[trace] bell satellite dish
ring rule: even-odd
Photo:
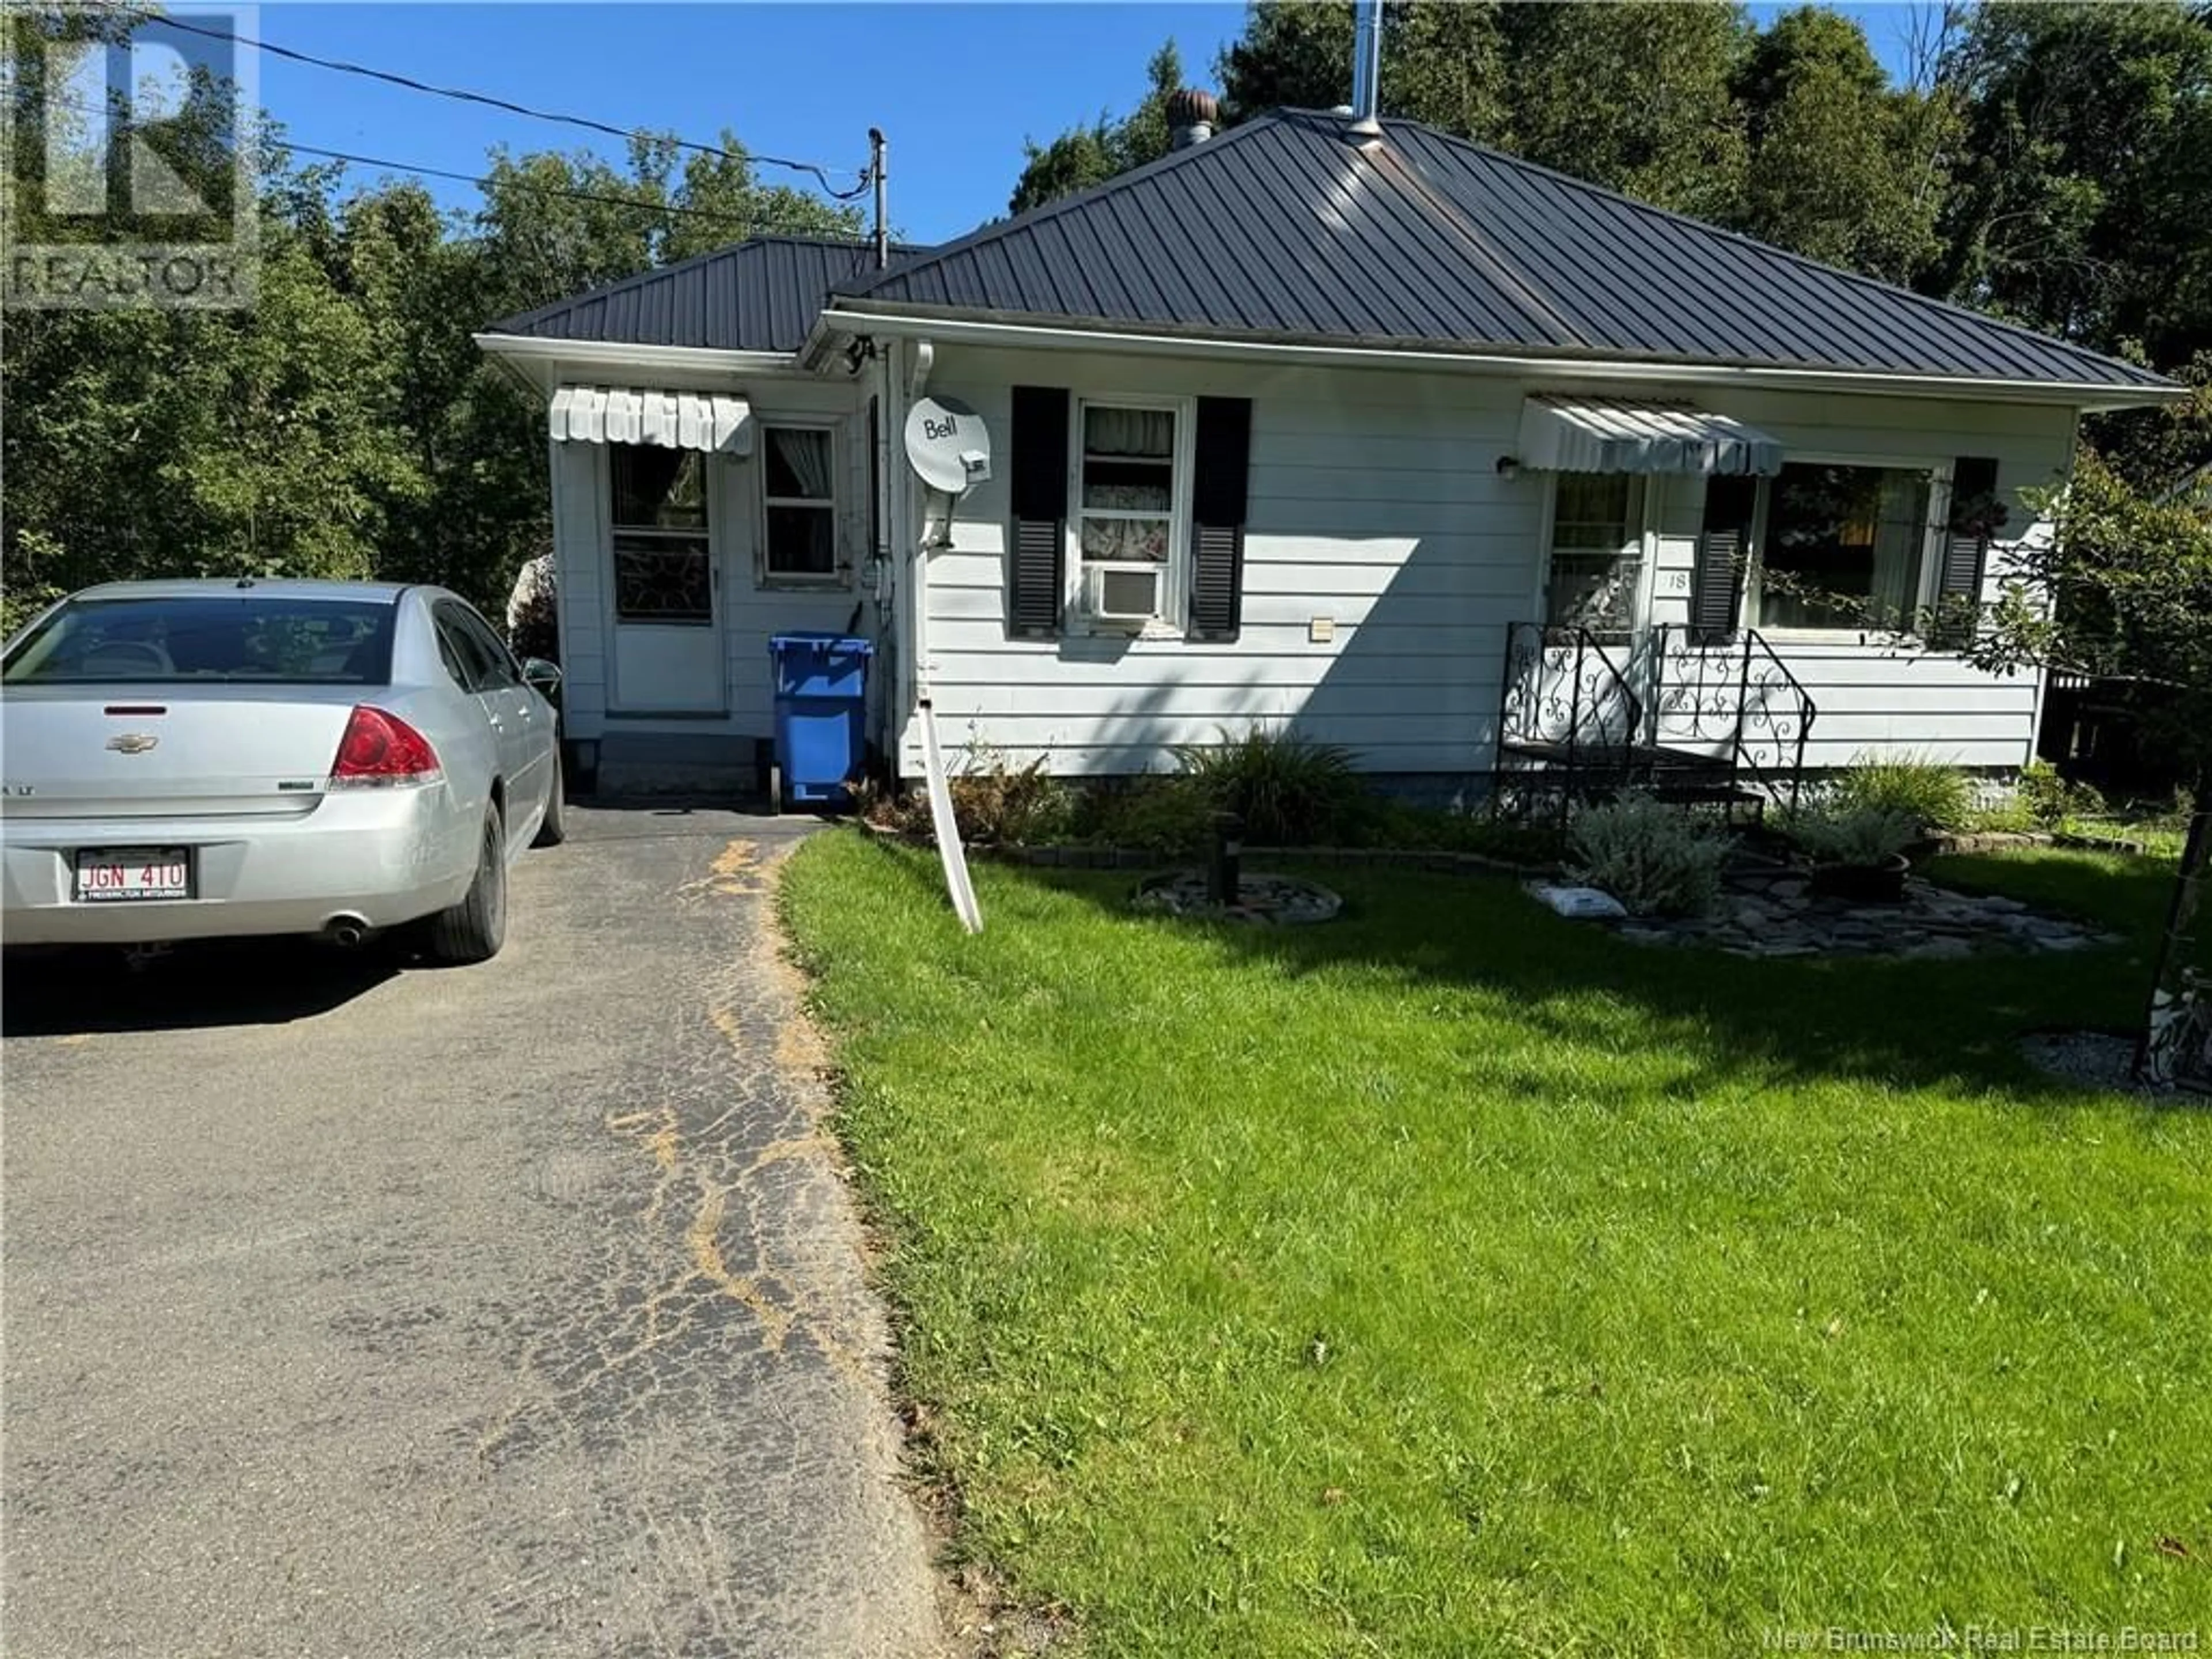
[[[990,477],[990,438],[983,420],[973,409],[956,399],[930,397],[919,399],[911,408],[905,424],[905,446],[910,465],[929,489],[958,496]]]

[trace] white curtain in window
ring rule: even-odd
[[[1163,520],[1084,520],[1081,529],[1081,550],[1085,559],[1104,562],[1165,562],[1169,554],[1170,521]]]
[[[1174,416],[1170,411],[1093,407],[1086,411],[1085,449],[1093,454],[1169,459],[1172,454]]]
[[[800,428],[770,428],[768,441],[774,448],[776,459],[799,483],[799,493],[808,499],[826,500],[831,497],[832,452],[831,435],[827,430]]]
[[[1882,473],[1870,592],[1874,620],[1887,626],[1904,623],[1916,606],[1921,557],[1927,524],[1928,485],[1923,475],[1893,469]]]

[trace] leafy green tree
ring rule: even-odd
[[[857,238],[863,229],[861,210],[856,205],[835,205],[805,190],[783,184],[763,184],[740,140],[726,128],[716,139],[723,155],[680,150],[668,137],[654,136],[634,150],[633,164],[642,185],[659,190],[669,209],[653,248],[654,264],[670,264],[761,233]]]
[[[1990,4],[1975,9],[1944,76],[1966,109],[1965,160],[1943,218],[1946,255],[1936,282],[1941,292],[2110,349],[2134,344],[2154,364],[2179,365],[2212,343],[2212,15],[2201,7],[2160,0],[2148,4]]]
[[[1730,87],[1748,32],[1739,7],[1717,1],[1613,0],[1606,4],[1449,3],[1448,0],[1394,0],[1384,7],[1381,100],[1384,113],[1407,116],[1662,205],[1718,216],[1734,211],[1746,162],[1742,124]],[[1218,60],[1226,104],[1238,119],[1278,106],[1332,107],[1349,100],[1354,42],[1354,9],[1349,0],[1256,0],[1243,34]]]
[[[483,254],[490,265],[488,320],[646,270],[653,265],[656,244],[667,222],[663,181],[621,170],[592,152],[536,152],[516,156],[502,148],[493,150],[474,228]]]
[[[2154,976],[2136,1066],[2155,1082],[2186,1079],[2212,1089],[2212,981],[2201,980],[2189,966],[2189,939],[2212,856],[2212,517],[2191,501],[2155,500],[2134,489],[2093,451],[2083,451],[2069,486],[2037,504],[2051,520],[2051,537],[2029,540],[2018,554],[2019,566],[1976,643],[1973,654],[1986,667],[2046,665],[2148,689],[2145,734],[2165,745],[2194,783],[2195,807],[2183,854],[2166,939]]]
[[[1389,0],[1384,7],[1380,101],[1383,112],[1414,118],[1481,142],[1499,142],[1506,132],[1508,83],[1500,6],[1489,0]],[[1217,65],[1231,118],[1243,119],[1275,107],[1333,108],[1350,102],[1355,42],[1355,10],[1348,0],[1259,0],[1250,9],[1243,35],[1224,50]]]
[[[342,166],[296,167],[266,123],[244,137],[258,161],[259,297],[243,312],[21,312],[10,315],[0,347],[9,408],[3,436],[8,498],[0,553],[9,625],[52,594],[99,580],[150,575],[257,572],[439,581],[494,606],[548,533],[543,410],[487,364],[471,334],[489,321],[766,229],[857,234],[860,212],[783,185],[763,185],[733,136],[717,156],[641,134],[620,166],[592,155],[495,155],[482,207],[474,216],[447,215],[414,183],[353,186]],[[127,15],[11,11],[7,19],[14,141],[28,154],[45,155],[45,120],[91,122],[37,95],[55,42],[128,36]],[[168,158],[210,194],[237,174],[231,138],[213,97],[163,140]],[[43,191],[20,191],[12,174],[1,182],[11,240],[67,240],[73,227],[45,217]],[[87,151],[77,164],[96,173],[102,160]]]
[[[330,226],[319,215],[295,212],[317,193],[295,179],[259,202],[258,297],[248,310],[180,312],[143,303],[98,311],[21,311],[10,315],[0,348],[9,404],[3,442],[8,497],[0,558],[10,622],[52,594],[98,580],[159,574],[257,573],[348,576],[371,573],[386,527],[386,506],[420,492],[422,477],[386,424],[387,368],[362,318],[333,282],[321,258]],[[71,118],[63,101],[39,97],[52,46],[73,37],[83,21],[67,15],[9,18],[13,136],[17,145],[44,153],[46,121]],[[234,137],[204,84],[164,135],[165,161],[195,183],[235,176]],[[33,245],[82,233],[46,216],[44,192],[9,179],[6,208],[10,237]]]
[[[1123,170],[1114,124],[1103,114],[1092,126],[1071,128],[1042,147],[1025,141],[1027,161],[1008,204],[1010,212],[1021,213],[1103,184]]]
[[[1725,222],[1740,199],[1746,165],[1745,125],[1730,87],[1748,43],[1749,27],[1739,6],[1712,0],[1614,0],[1605,4],[1516,4],[1505,9],[1511,149],[1532,161],[1663,207]]]
[[[2188,403],[2092,416],[2094,441],[2101,457],[2130,487],[2151,499],[2160,500],[2173,493],[2191,477],[2212,464],[2212,345],[2208,345],[2188,362],[2166,371],[2193,389]]]
[[[1352,0],[1255,0],[1249,9],[1243,34],[1224,49],[1216,64],[1225,116],[1233,123],[1279,108],[1332,108],[1350,103],[1355,45],[1355,7]],[[1385,21],[1383,51],[1386,76],[1393,61],[1395,33]],[[1400,113],[1395,100],[1385,97],[1385,109]]]
[[[1132,112],[1116,121],[1103,113],[1092,125],[1071,128],[1044,147],[1025,142],[1026,163],[1010,201],[1010,210],[1017,214],[1090,188],[1165,155],[1172,141],[1166,112],[1167,100],[1185,84],[1179,52],[1170,39],[1157,51],[1146,67],[1148,90]]]
[[[2171,693],[2171,715],[2161,735],[2191,775],[2212,769],[2212,520],[2191,503],[2163,501],[2135,489],[2094,450],[2083,449],[2068,487],[2038,502],[2053,533],[2023,541],[2002,599],[1987,620],[1973,648],[1987,667],[2047,665],[2091,677],[2160,687]]]
[[[1739,224],[1752,234],[1807,255],[1898,283],[1908,283],[1931,262],[1938,248],[1935,223],[1942,204],[1944,135],[1930,123],[1951,99],[1893,88],[1856,20],[1807,5],[1782,15],[1755,39],[1736,78],[1735,94],[1746,114],[1748,150]]]

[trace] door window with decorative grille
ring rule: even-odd
[[[1626,635],[1637,627],[1644,572],[1643,480],[1628,474],[1560,473],[1556,476],[1546,620],[1554,625],[1586,627],[1597,634]]]
[[[621,444],[609,446],[616,615],[623,622],[705,623],[712,621],[712,583],[707,500],[707,457],[698,451]]]

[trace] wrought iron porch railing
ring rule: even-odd
[[[1653,628],[1647,636],[1654,720],[1649,739],[1656,746],[1727,755],[1732,769],[1769,797],[1798,804],[1807,744],[1818,711],[1814,700],[1762,634],[1752,628],[1720,640],[1678,623]]]
[[[1748,773],[1770,798],[1778,798],[1784,787],[1793,812],[1800,803],[1807,745],[1818,712],[1816,703],[1786,664],[1756,629],[1746,629],[1739,695],[1740,715],[1734,750],[1740,773]]]
[[[1747,806],[1758,816],[1769,800],[1799,801],[1808,738],[1818,712],[1813,698],[1764,636],[1751,629],[1718,638],[1674,623],[1645,630],[1620,659],[1588,629],[1523,622],[1509,629],[1498,732],[1500,801],[1548,798],[1564,817],[1570,803],[1640,786],[1674,801]]]
[[[1602,640],[1586,627],[1518,622],[1509,628],[1501,702],[1498,752],[1522,760],[1554,762],[1576,773],[1594,763],[1601,770],[1636,742],[1644,725],[1644,702]]]

